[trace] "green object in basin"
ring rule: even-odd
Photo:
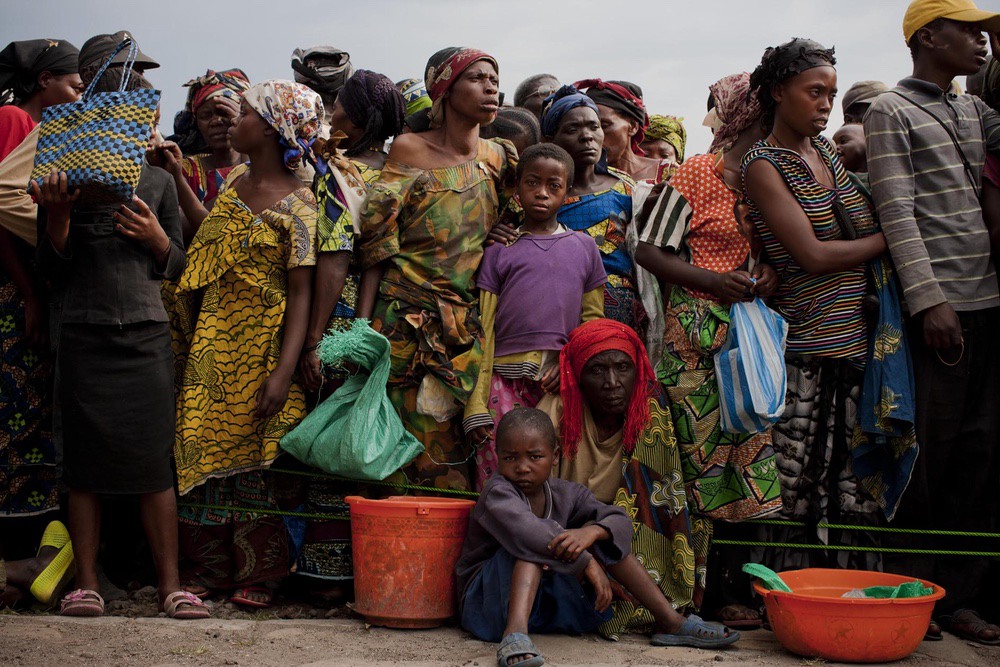
[[[747,563],[742,566],[742,571],[762,581],[765,587],[769,589],[784,592],[792,592],[779,575],[769,568],[760,564],[754,563]]]
[[[335,475],[358,480],[383,480],[416,458],[423,450],[422,444],[404,428],[385,391],[390,369],[390,344],[388,339],[372,329],[366,319],[356,319],[349,330],[333,332],[325,336],[319,346],[318,356],[325,363],[346,362],[359,366],[359,373],[350,377],[332,394],[303,419],[301,423],[280,441],[280,446],[301,461]]]
[[[862,589],[865,598],[886,599],[925,597],[933,593],[933,589],[925,586],[920,582],[915,580],[913,581],[904,583],[894,587],[890,586],[876,586]]]

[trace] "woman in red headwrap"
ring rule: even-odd
[[[562,449],[559,477],[585,484],[599,500],[621,506],[634,523],[633,551],[649,572],[655,572],[659,588],[678,609],[699,606],[703,592],[704,562],[708,544],[696,543],[692,536],[699,534],[688,512],[680,456],[668,409],[641,339],[631,328],[613,320],[599,319],[585,323],[572,332],[560,355],[561,396],[544,397],[538,406],[555,422]],[[651,614],[626,596],[613,602],[613,618],[599,628],[602,635],[616,639],[622,634],[644,630],[654,623]]]
[[[186,219],[185,240],[189,242],[208,213],[233,168],[245,161],[245,157],[232,148],[229,139],[229,130],[235,117],[239,114],[240,97],[250,87],[247,75],[240,68],[216,72],[209,68],[203,76],[192,79],[184,85],[189,88],[185,109],[178,113],[174,122],[175,134],[146,154],[150,163],[164,168],[174,177],[180,203]]]
[[[410,481],[446,488],[470,489],[471,451],[462,447],[461,413],[475,383],[481,355],[481,333],[474,276],[480,262],[487,234],[497,220],[504,189],[512,187],[516,154],[510,142],[479,139],[479,126],[493,122],[499,107],[498,68],[495,58],[475,49],[450,47],[429,58],[424,80],[431,102],[429,131],[399,135],[394,141],[378,181],[372,187],[361,210],[359,255],[363,271],[356,316],[372,318],[372,326],[390,340],[392,360],[388,391],[405,427],[423,443],[426,451],[405,471]]]
[[[666,180],[676,166],[675,162],[647,157],[642,145],[649,125],[649,120],[642,96],[642,89],[637,85],[627,81],[603,81],[599,79],[588,79],[576,82],[575,87],[584,92],[597,104],[604,134],[604,144],[609,166],[626,173],[636,181],[660,182]]]

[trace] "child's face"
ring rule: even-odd
[[[537,493],[551,474],[554,466],[558,464],[559,456],[557,449],[546,435],[529,428],[515,428],[506,432],[503,439],[497,442],[497,450],[500,474],[516,486],[527,496]]]
[[[834,134],[833,139],[838,154],[845,169],[854,172],[862,171],[866,161],[866,145],[864,131],[862,125],[852,124],[843,126]]]
[[[565,199],[567,187],[567,170],[564,164],[552,158],[539,157],[524,167],[517,189],[518,197],[524,212],[524,216],[527,221],[545,222],[554,218]]]

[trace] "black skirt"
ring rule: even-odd
[[[63,323],[61,331],[58,352],[64,445],[64,478],[69,489],[104,494],[139,494],[165,491],[174,485],[171,457],[175,431],[175,409],[173,379],[173,363],[168,324],[155,321],[123,326]]]

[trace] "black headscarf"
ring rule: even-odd
[[[347,155],[358,154],[374,145],[398,134],[402,129],[406,115],[404,99],[395,84],[385,76],[368,70],[360,69],[355,72],[339,92],[338,98],[348,117],[354,125],[364,130],[364,134],[357,144],[347,148]]]
[[[758,66],[750,76],[750,92],[756,91],[763,110],[764,119],[768,123],[773,123],[776,104],[771,95],[773,87],[809,69],[824,66],[835,66],[836,61],[834,48],[829,49],[811,39],[795,38],[776,47],[767,48]]]
[[[64,40],[42,39],[21,41],[11,42],[0,53],[0,104],[24,101],[37,91],[37,77],[43,72],[47,71],[56,76],[78,72],[78,63],[79,49]]]

